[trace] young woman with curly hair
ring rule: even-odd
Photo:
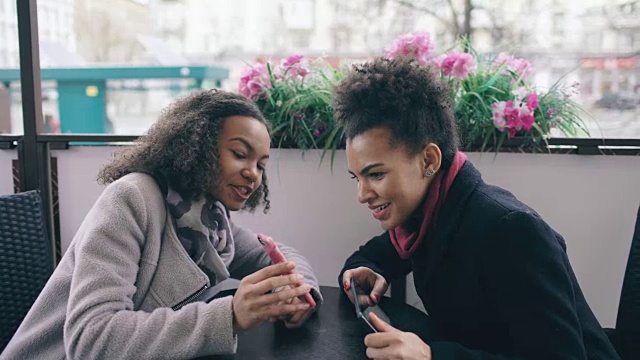
[[[214,354],[236,352],[236,332],[257,326],[266,319],[284,319],[288,327],[300,326],[314,310],[297,297],[309,292],[320,302],[321,298],[317,281],[308,262],[289,247],[280,248],[290,262],[273,265],[253,233],[232,223],[228,212],[244,209],[251,211],[262,205],[267,212],[269,205],[265,168],[269,157],[270,143],[269,125],[254,103],[240,95],[214,90],[194,92],[176,101],[163,112],[159,119],[136,144],[121,151],[99,174],[99,181],[108,185],[86,217],[65,255],[3,354],[1,359],[188,359]],[[206,302],[190,302],[194,295],[230,277],[242,280],[235,295]],[[285,275],[295,268],[295,274]]]
[[[393,279],[413,273],[416,290],[430,317],[435,335],[433,339],[421,339],[416,335],[395,329],[371,313],[370,320],[380,332],[366,336],[367,356],[376,359],[613,359],[618,357],[584,298],[567,258],[565,241],[534,211],[505,190],[485,183],[478,171],[458,148],[458,139],[449,91],[430,70],[407,58],[388,60],[379,58],[357,67],[336,87],[334,103],[336,120],[344,125],[347,139],[346,149],[349,172],[357,182],[359,202],[367,206],[386,232],[372,239],[347,259],[339,280],[350,300],[369,304],[378,302]],[[357,300],[350,297],[351,280],[366,293]]]

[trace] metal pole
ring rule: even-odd
[[[53,263],[57,264],[56,247],[57,241],[55,235],[53,217],[49,143],[38,144],[38,136],[43,130],[42,99],[37,12],[36,0],[16,0],[17,8],[20,57],[20,65],[22,100],[24,135],[18,147],[18,157],[20,177],[20,191],[39,190],[42,201],[45,224],[52,246],[52,254]]]
[[[60,261],[60,243],[54,226],[55,222],[53,208],[53,196],[51,173],[51,165],[50,144],[46,142],[36,144],[37,150],[39,169],[39,185],[44,213],[44,220],[51,244],[53,262],[54,266]]]
[[[24,131],[22,152],[19,156],[20,168],[20,191],[39,189],[37,135],[42,131],[43,125],[41,102],[41,80],[40,71],[37,14],[36,0],[16,0],[17,8],[20,57],[22,102]]]

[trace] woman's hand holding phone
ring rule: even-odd
[[[304,278],[299,274],[290,274],[296,265],[290,261],[268,266],[244,278],[241,282],[232,300],[233,320],[233,326],[236,331],[246,330],[258,325],[265,320],[291,314],[295,314],[310,308],[308,303],[300,301],[296,302],[291,300],[308,293],[311,289],[311,285],[296,286]],[[271,293],[271,289],[289,287],[280,291]]]
[[[351,280],[353,279],[355,284],[362,290],[371,290],[369,294],[359,295],[358,303],[369,306],[377,304],[388,288],[387,281],[381,275],[366,267],[360,267],[348,270],[343,273],[343,289],[351,301],[354,305],[356,300],[352,296],[350,289]]]
[[[284,315],[283,316],[275,317],[270,318],[270,322],[275,322],[279,320],[283,321],[286,328],[297,328],[303,325],[306,320],[311,316],[316,309],[315,307],[309,307],[308,309],[299,311],[297,313]],[[308,303],[304,300],[301,300],[301,296],[284,301],[291,304],[301,304]],[[281,291],[293,288],[290,286],[286,286],[275,291]]]
[[[369,359],[375,359],[432,360],[431,348],[414,333],[400,331],[382,320],[374,313],[370,313],[368,317],[371,324],[377,329],[377,333],[366,335],[364,342],[367,347],[366,354]]]
[[[270,258],[274,264],[282,263],[287,261],[283,253],[279,249],[277,244],[271,237],[262,234],[258,234],[257,237],[265,252]],[[300,299],[300,300],[309,304],[312,309],[315,309],[316,305],[315,301],[310,293],[305,293]],[[298,285],[298,286],[302,285],[302,280]]]
[[[299,327],[309,318],[316,308],[316,303],[311,294],[308,292],[299,297],[289,299],[283,302],[290,304],[297,304],[308,303],[311,307],[293,314],[288,314],[269,318],[271,322],[282,320],[287,328],[295,328]],[[270,258],[275,265],[286,261],[284,254],[279,250],[278,246],[272,238],[266,235],[258,234],[257,237],[265,252]],[[275,292],[293,289],[293,287],[287,284],[286,286],[276,289]],[[300,286],[304,283],[300,281],[296,286]]]
[[[361,311],[360,306],[355,305],[358,317],[363,319],[373,332],[365,337],[366,353],[367,357],[373,359],[405,359],[409,360],[418,359],[431,359],[431,348],[413,333],[400,331],[381,319],[376,312],[369,312],[367,316]],[[388,287],[386,280],[379,274],[366,267],[354,268],[343,273],[344,290],[354,304],[366,304],[371,305],[378,302]],[[361,289],[372,288],[369,294],[360,295],[360,291],[353,291],[357,288]]]

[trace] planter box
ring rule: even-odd
[[[548,223],[566,238],[569,256],[586,297],[602,326],[609,327],[614,325],[621,286],[640,194],[640,157],[628,156],[585,156],[550,154],[468,153],[469,159],[479,168],[487,182],[504,187],[540,213]],[[319,166],[320,150],[307,151],[303,157],[299,150],[273,150],[268,168],[272,205],[270,214],[233,213],[233,220],[240,225],[271,235],[277,240],[294,246],[309,259],[316,271],[322,285],[337,286],[338,273],[347,257],[369,238],[380,233],[381,229],[366,207],[356,201],[356,182],[351,179],[346,170],[345,151],[337,151],[332,172],[327,159]],[[67,150],[55,150],[52,155],[58,157],[61,236],[62,248],[66,249],[87,212],[103,189],[95,181],[96,172],[118,147],[72,147]],[[411,288],[408,292],[408,301],[416,306],[419,302]]]

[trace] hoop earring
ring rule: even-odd
[[[432,169],[430,169],[426,171],[425,174],[426,177],[430,177],[434,175],[436,171]]]

